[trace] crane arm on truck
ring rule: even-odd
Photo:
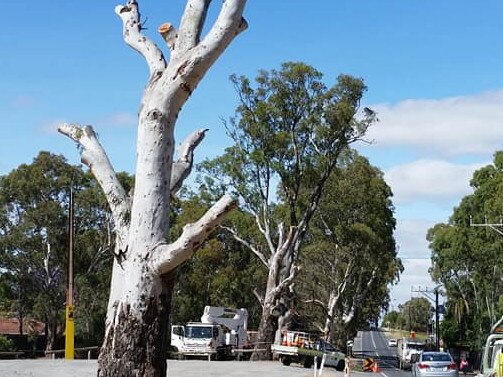
[[[246,331],[247,327],[248,313],[246,309],[236,309],[223,307],[205,306],[203,314],[201,318],[201,323],[215,323],[220,325],[225,326],[231,330],[237,331],[241,329]]]

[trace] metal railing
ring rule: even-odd
[[[98,350],[101,348],[98,346],[94,346],[90,347],[86,347],[76,348],[74,350],[77,354],[77,352],[86,351],[87,353],[87,359],[90,360],[92,351]],[[49,356],[53,359],[55,359],[57,354],[63,354],[65,353],[65,349],[60,349],[62,350],[55,350],[45,351],[45,356]]]

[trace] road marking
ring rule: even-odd
[[[377,351],[377,347],[373,336],[373,332],[371,330],[370,335],[371,333],[371,339],[375,350],[376,356],[379,356],[379,353]]]

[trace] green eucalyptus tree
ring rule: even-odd
[[[74,268],[77,306],[76,317],[76,335],[78,339],[96,345],[103,335],[103,327],[99,325],[105,310],[111,260],[108,250],[112,245],[110,215],[105,206],[104,197],[97,189],[97,184],[89,173],[84,173],[80,167],[69,165],[63,157],[41,151],[31,164],[23,164],[0,179],[0,286],[6,314],[18,316],[21,325],[23,317],[30,317],[43,321],[46,325],[48,350],[52,349],[57,336],[62,334],[67,279],[69,189],[73,187],[75,199],[75,239]]]
[[[499,305],[503,295],[503,236],[497,227],[479,226],[472,225],[500,224],[503,213],[503,151],[499,151],[494,154],[493,163],[479,169],[474,173],[470,184],[473,189],[473,193],[464,197],[454,210],[447,224],[437,224],[430,229],[427,236],[432,254],[432,263],[431,274],[434,281],[443,284],[446,292],[448,312],[446,318],[449,322],[444,328],[449,330],[451,342],[469,343],[473,348],[479,348],[491,327],[503,314]]]
[[[409,300],[399,307],[401,315],[405,322],[405,328],[410,331],[416,331],[426,332],[428,324],[432,318],[433,312],[433,308],[430,302],[426,298],[422,297],[414,297]]]
[[[293,283],[298,272],[300,247],[316,209],[326,182],[336,165],[341,153],[350,144],[362,138],[368,126],[375,122],[375,114],[366,107],[359,120],[356,116],[366,87],[362,80],[346,75],[340,75],[335,86],[327,87],[322,80],[322,73],[303,63],[288,62],[283,64],[280,70],[261,71],[255,80],[254,87],[246,77],[231,76],[240,100],[235,115],[226,125],[234,144],[221,156],[201,165],[209,177],[230,188],[241,197],[242,210],[255,218],[255,233],[234,225],[226,228],[234,237],[253,252],[267,270],[268,275],[257,295],[262,305],[262,316],[258,331],[258,340],[262,345],[273,342],[275,328],[286,326],[292,313],[289,309]],[[269,358],[271,353],[257,351],[252,358]]]
[[[173,299],[173,307],[177,307],[172,313],[172,322],[178,324],[199,320],[205,305],[221,306],[247,309],[249,314],[248,323],[248,328],[257,328],[260,317],[260,306],[252,293],[256,285],[256,280],[264,281],[265,273],[259,261],[223,229],[217,229],[209,235],[207,240],[200,248],[197,254],[178,269]],[[172,232],[176,234],[181,232],[184,224],[192,222],[209,208],[215,196],[208,196],[203,193],[198,195],[194,194],[181,198],[173,222]],[[239,212],[235,211],[230,215],[231,221],[238,221]]]
[[[314,319],[329,341],[344,346],[347,339],[355,336],[358,328],[379,316],[381,310],[386,308],[389,300],[388,286],[398,280],[403,267],[398,256],[393,234],[395,227],[394,209],[391,200],[392,194],[391,190],[384,180],[382,172],[371,165],[367,159],[359,155],[354,150],[346,154],[326,183],[318,211],[313,220],[309,237],[301,259],[303,267],[298,288],[305,303],[319,308]]]

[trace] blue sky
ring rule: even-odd
[[[393,306],[411,298],[411,288],[434,287],[428,276],[429,252],[425,238],[426,230],[437,222],[445,222],[460,199],[470,191],[468,183],[473,170],[490,162],[493,154],[503,143],[503,30],[501,1],[435,0],[249,0],[245,13],[250,28],[237,38],[211,70],[184,107],[177,126],[177,140],[181,139],[196,128],[205,127],[211,130],[197,152],[198,160],[220,154],[230,141],[225,138],[221,119],[233,115],[237,97],[227,77],[233,73],[254,77],[259,69],[278,68],[283,61],[303,61],[323,72],[328,85],[342,72],[363,77],[369,89],[363,104],[377,110],[380,122],[368,133],[374,144],[358,147],[382,171],[393,190],[398,224],[396,235],[406,270],[399,285],[392,290]],[[0,174],[4,175],[22,163],[30,163],[41,149],[64,155],[71,163],[79,163],[78,151],[69,140],[55,132],[55,126],[63,121],[94,125],[117,171],[134,172],[135,146],[135,115],[148,72],[143,59],[122,42],[121,21],[113,11],[118,2],[107,0],[38,2],[31,0],[3,0],[0,66]],[[145,0],[139,4],[147,26],[146,34],[162,46],[156,30],[161,23],[170,22],[177,25],[185,3],[181,0]]]

